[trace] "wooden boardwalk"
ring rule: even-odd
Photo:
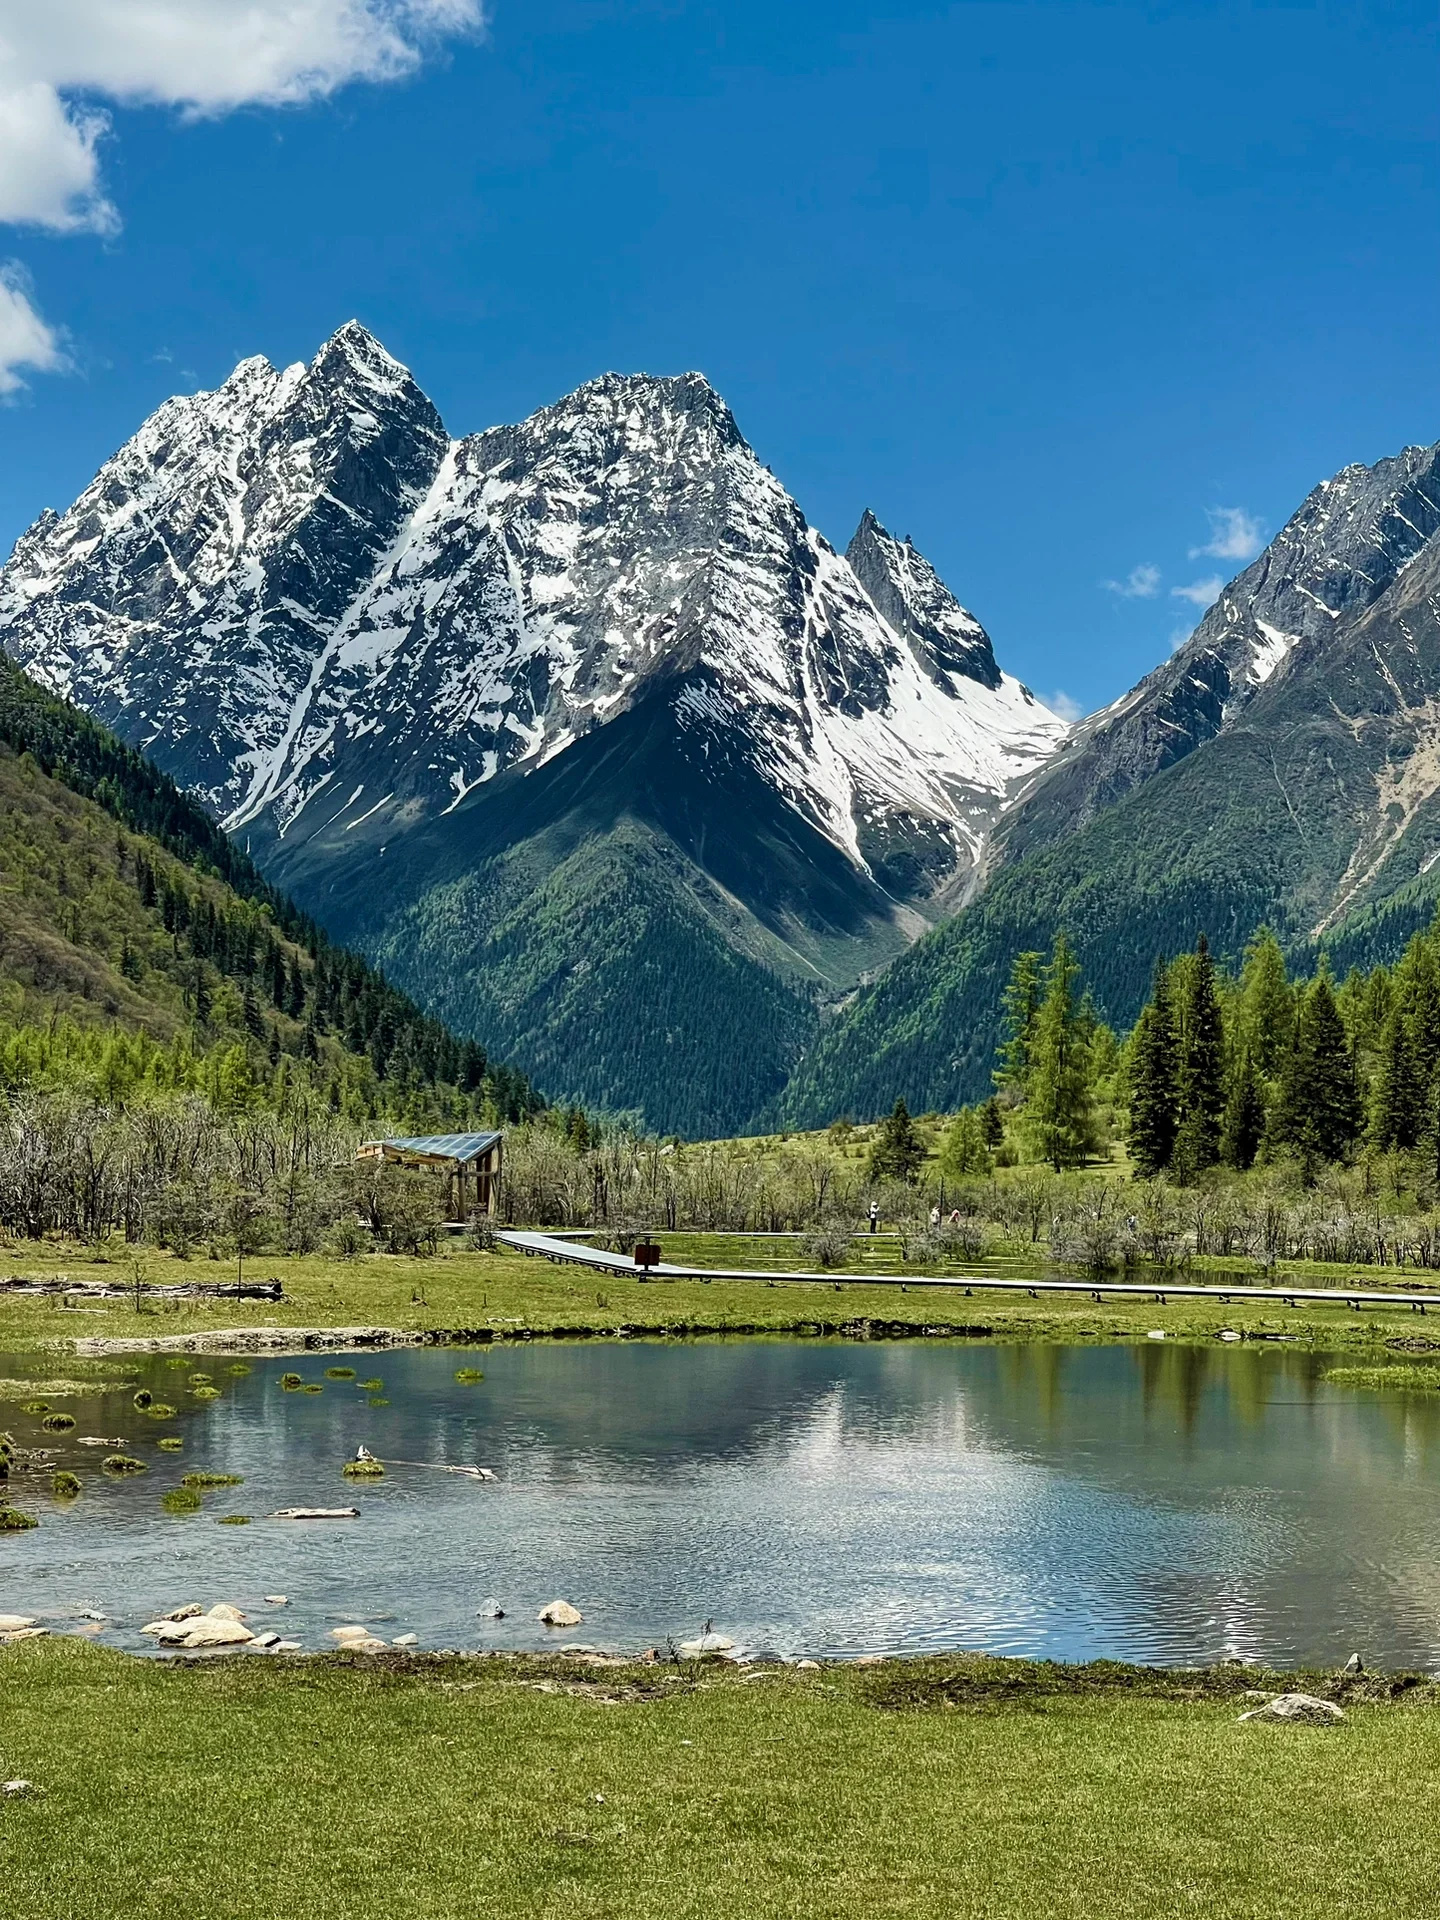
[[[712,1269],[662,1262],[646,1271],[637,1268],[630,1258],[585,1246],[568,1237],[536,1231],[502,1230],[497,1235],[500,1244],[526,1255],[646,1281],[683,1280],[822,1285],[839,1290],[849,1286],[897,1286],[903,1290],[925,1288],[964,1292],[1018,1292],[1034,1298],[1046,1293],[1141,1299],[1163,1304],[1170,1298],[1207,1298],[1222,1302],[1265,1302],[1295,1306],[1306,1303],[1342,1306],[1357,1310],[1366,1306],[1408,1307],[1423,1314],[1430,1307],[1440,1308],[1440,1292],[1335,1288],[1216,1286],[1184,1283],[1116,1281],[1089,1279],[1004,1279],[980,1273],[946,1276],[887,1273],[840,1274],[827,1272]]]

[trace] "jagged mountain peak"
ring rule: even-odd
[[[944,675],[959,674],[993,689],[1000,686],[1001,674],[989,636],[979,622],[962,606],[907,535],[903,542],[894,538],[867,507],[846,550],[846,558],[887,623],[909,644],[936,685],[945,685]]]

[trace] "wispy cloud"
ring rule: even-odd
[[[1158,595],[1162,576],[1159,567],[1151,563],[1141,563],[1133,568],[1124,580],[1106,579],[1100,583],[1104,589],[1124,598],[1150,599]]]
[[[1265,544],[1266,528],[1259,518],[1238,507],[1214,507],[1206,510],[1211,530],[1210,540],[1206,544],[1189,549],[1189,557],[1193,559],[1205,556],[1226,560],[1243,562],[1254,558]]]
[[[21,370],[37,372],[61,372],[69,365],[60,333],[43,319],[32,302],[28,279],[22,267],[16,262],[0,264],[0,396],[13,395],[25,385]]]
[[[1170,590],[1172,597],[1181,598],[1202,609],[1207,609],[1217,600],[1225,583],[1223,577],[1216,574],[1183,585],[1175,586]]]
[[[1065,692],[1058,689],[1052,693],[1041,696],[1042,704],[1060,718],[1072,724],[1084,717],[1086,710],[1081,704]]]

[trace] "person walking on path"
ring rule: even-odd
[[[878,1202],[872,1200],[869,1207],[869,1231],[873,1235],[877,1232],[879,1213]]]

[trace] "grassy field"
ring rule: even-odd
[[[989,1662],[904,1663],[747,1679],[711,1668],[595,1670],[535,1662],[436,1662],[394,1673],[337,1660],[285,1664],[252,1656],[182,1668],[56,1640],[0,1652],[0,1767],[42,1791],[0,1802],[5,1920],[373,1920],[473,1920],[851,1920],[858,1915],[970,1920],[1338,1920],[1431,1913],[1440,1848],[1426,1813],[1440,1726],[1428,1686],[1398,1700],[1348,1706],[1345,1724],[1326,1729],[1236,1723],[1255,1675],[1219,1677],[1229,1696],[1186,1698],[1176,1677],[1086,1689],[1075,1675]],[[935,1675],[966,1669],[957,1705],[895,1708],[885,1701],[932,1694]]]
[[[1119,1300],[1078,1295],[1037,1297],[887,1286],[726,1282],[660,1282],[605,1275],[505,1252],[482,1254],[453,1246],[428,1259],[374,1254],[345,1262],[321,1256],[261,1258],[247,1268],[251,1277],[279,1277],[286,1293],[282,1301],[191,1300],[163,1305],[126,1297],[68,1310],[59,1296],[24,1297],[0,1291],[0,1351],[63,1351],[78,1339],[147,1340],[196,1335],[214,1339],[252,1329],[367,1328],[468,1333],[484,1338],[557,1332],[795,1332],[957,1328],[974,1338],[1083,1340],[1134,1339],[1160,1329],[1172,1337],[1213,1340],[1222,1327],[1269,1338],[1282,1335],[1329,1348],[1374,1350],[1388,1339],[1425,1337],[1430,1323],[1406,1309],[1288,1308],[1265,1302]],[[97,1259],[94,1249],[48,1245],[12,1245],[0,1261],[0,1274],[126,1282],[131,1267],[116,1251]],[[797,1243],[690,1235],[660,1236],[665,1253],[727,1266],[780,1264],[797,1258]],[[233,1268],[146,1252],[141,1263],[147,1282],[204,1281],[233,1276]],[[1366,1268],[1356,1284],[1414,1286],[1418,1276]],[[1343,1284],[1350,1270],[1311,1269],[1311,1284]],[[860,1249],[861,1259],[894,1260],[893,1242]],[[994,1267],[1010,1278],[1021,1270],[1008,1259]]]

